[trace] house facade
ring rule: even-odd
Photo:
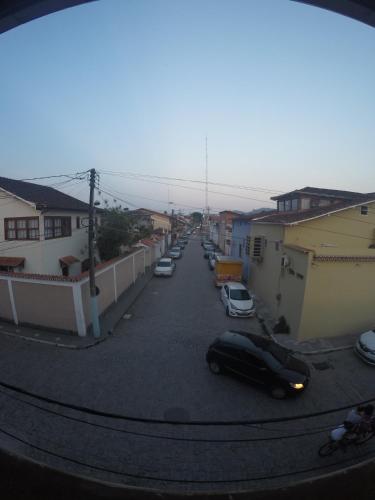
[[[219,216],[217,215],[210,215],[209,218],[209,238],[214,244],[218,246],[219,244]]]
[[[328,337],[361,332],[375,327],[375,195],[313,188],[306,188],[277,197],[278,211],[274,214],[259,218],[253,221],[250,252],[251,264],[250,285],[255,294],[264,301],[275,319],[284,317],[294,338],[300,340],[319,337]],[[303,198],[310,198],[308,209],[307,202]]]
[[[161,230],[165,233],[171,233],[171,217],[165,214],[142,208],[140,208],[129,212],[133,219],[135,223],[138,227],[144,227],[149,229],[152,231]]]
[[[227,210],[219,213],[218,234],[218,244],[221,250],[223,251],[224,255],[231,255],[232,233],[232,219],[240,214],[238,212],[228,211]]]
[[[0,271],[17,271],[26,273],[56,275],[76,275],[81,273],[82,264],[88,257],[87,231],[88,211],[87,204],[52,188],[27,182],[0,177]]]
[[[247,282],[249,278],[250,262],[250,237],[252,216],[238,216],[232,220],[232,233],[231,256],[235,258],[243,260],[243,266],[242,277],[245,282]]]

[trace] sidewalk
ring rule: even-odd
[[[262,327],[264,333],[274,339],[276,342],[298,354],[305,355],[315,355],[351,349],[353,348],[358,337],[358,334],[353,334],[334,337],[318,338],[301,341],[294,340],[289,334],[277,334],[273,333],[275,322],[265,305],[258,299],[256,298],[257,318]]]
[[[85,337],[80,337],[76,334],[62,331],[51,331],[31,326],[19,326],[0,320],[0,335],[18,338],[27,341],[45,344],[68,349],[86,349],[95,346],[109,338],[120,320],[135,301],[153,276],[153,270],[151,269],[143,275],[139,277],[135,283],[120,296],[117,302],[111,305],[100,319],[101,333],[100,338],[94,338],[90,328]]]

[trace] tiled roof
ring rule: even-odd
[[[343,198],[348,200],[352,200],[365,197],[367,195],[363,193],[349,191],[329,189],[312,187],[306,187],[296,190],[276,196],[270,198],[273,200],[277,200],[282,199],[286,197],[290,197],[291,195],[298,194],[315,195],[315,196]]]
[[[60,263],[65,264],[63,265],[69,266],[75,263],[80,262],[76,257],[70,255],[68,256],[60,257],[59,259]]]
[[[1,258],[0,256],[0,266],[9,267],[17,267],[23,264],[25,260],[25,258],[23,257],[6,257],[2,256]]]
[[[348,208],[365,204],[369,202],[375,202],[375,195],[364,195],[364,197],[359,200],[355,200],[345,201],[327,206],[312,208],[307,210],[299,211],[275,212],[272,214],[267,216],[254,219],[254,223],[269,223],[286,225],[290,224],[294,224],[308,220],[324,216],[328,214],[347,209]]]
[[[0,177],[0,187],[22,199],[35,204],[38,209],[81,211],[88,212],[89,206],[87,203],[72,197],[53,188],[28,182],[11,179],[3,177]]]

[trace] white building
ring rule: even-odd
[[[0,177],[0,271],[7,271],[54,275],[72,275],[81,274],[82,264],[88,257],[88,204],[52,188],[27,182]]]

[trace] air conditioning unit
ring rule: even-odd
[[[282,268],[286,268],[289,267],[290,263],[290,260],[288,256],[287,255],[283,255],[285,256],[282,256],[281,261],[281,266]]]

